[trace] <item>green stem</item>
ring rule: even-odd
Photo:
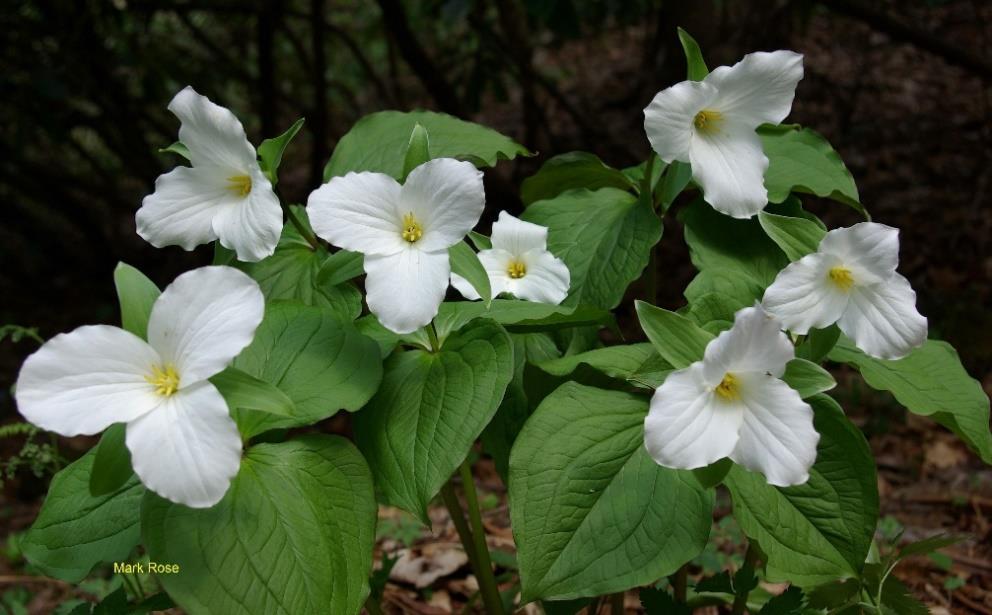
[[[673,591],[676,601],[681,604],[685,604],[687,597],[688,563],[681,566],[676,572],[673,581]]]
[[[452,481],[449,480],[441,489],[440,494],[445,505],[454,524],[473,571],[478,570],[479,566],[472,534],[466,521],[464,513],[453,486]]]
[[[624,592],[618,592],[610,595],[611,615],[624,615],[625,611],[624,602]]]
[[[289,206],[284,203],[280,197],[280,205],[289,220],[300,234],[308,243],[314,251],[318,250],[320,246],[319,241],[313,232],[306,227],[295,214]]]
[[[132,579],[136,587],[137,591],[137,596],[140,600],[144,600],[146,596],[144,589],[139,578],[136,573],[132,573]]]
[[[747,601],[750,590],[742,592],[737,592],[732,606],[731,615],[744,615],[747,605]],[[749,543],[745,556],[744,568],[750,567],[753,571],[758,561],[758,552]]]
[[[653,169],[658,155],[653,151],[652,151],[645,166],[644,176],[642,179],[640,189],[641,197],[653,207],[654,203],[653,192]]]
[[[137,589],[134,587],[133,582],[128,573],[121,573],[122,582],[134,597],[136,600],[140,598]]]
[[[369,596],[365,603],[365,608],[369,615],[383,615],[383,611],[378,601],[373,596]]]
[[[440,348],[440,345],[434,324],[430,323],[426,328],[427,333],[430,341],[431,347],[432,352],[438,352]]]
[[[491,615],[503,615],[503,607],[498,585],[495,579],[489,551],[485,538],[486,534],[482,522],[478,498],[470,465],[466,459],[459,468],[463,486],[479,567],[476,573],[479,583],[482,596],[487,612]]]

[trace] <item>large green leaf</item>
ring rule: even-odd
[[[427,111],[400,112],[396,111],[382,111],[365,116],[354,125],[350,131],[341,138],[324,170],[324,180],[353,171],[366,171],[381,172],[397,178],[402,176],[405,155],[412,131],[419,122],[430,134],[430,155],[435,158],[457,158],[471,161],[478,166],[493,166],[500,160],[512,159],[519,155],[531,155],[528,150],[511,139],[487,127],[461,120],[449,115]]]
[[[121,261],[116,267],[114,273],[114,279],[120,307],[122,327],[126,330],[144,339],[147,337],[147,327],[152,308],[160,293],[158,287],[139,270]]]
[[[610,346],[540,362],[535,365],[552,375],[561,376],[570,375],[582,365],[587,365],[609,377],[629,381],[635,384],[649,386],[664,379],[667,374],[674,369],[668,362],[662,359],[651,343],[638,343],[638,344]]]
[[[90,474],[89,487],[91,495],[98,496],[109,494],[116,491],[128,481],[133,475],[130,452],[127,448],[125,442],[126,426],[123,422],[112,425],[105,430],[98,444],[94,447],[95,455]]]
[[[382,384],[375,396],[363,410],[354,417],[355,440],[373,468],[376,485],[386,503],[402,508],[427,521],[427,505],[466,457],[473,443],[492,418],[513,375],[513,350],[509,335],[496,323],[479,320],[471,323],[447,339],[438,353],[416,349],[391,355],[386,363]]]
[[[281,416],[293,416],[295,412],[295,404],[285,393],[272,384],[259,379],[233,367],[229,367],[221,372],[212,376],[209,380],[219,391],[227,403],[229,409],[246,409],[257,410]]]
[[[381,380],[382,370],[379,349],[374,341],[358,332],[353,323],[340,321],[330,310],[288,302],[278,302],[267,306],[265,316],[251,343],[233,362],[233,367],[276,387],[292,400],[294,407],[290,416],[239,408],[232,413],[246,438],[270,429],[312,424],[333,414],[340,409],[355,411],[362,407],[374,394]]]
[[[836,401],[824,395],[817,395],[808,400],[815,412],[814,425],[820,436],[816,460],[806,484],[785,488],[770,486],[761,475],[735,465],[724,480],[733,497],[735,517],[746,535],[757,542],[767,556],[767,577],[774,581],[788,581],[804,587],[859,575],[869,551],[877,520],[879,505],[874,460],[864,436],[845,416]]]
[[[817,364],[801,358],[795,358],[788,363],[782,378],[789,386],[797,391],[805,399],[817,394],[833,389],[836,383],[831,374]]]
[[[782,251],[766,234],[757,219],[741,220],[722,215],[715,211],[700,198],[681,211],[681,219],[685,226],[685,238],[690,250],[690,257],[694,266],[701,271],[716,269],[742,275],[764,287],[770,284],[782,268],[789,264],[789,260]]]
[[[602,188],[595,191],[584,189],[566,191],[555,198],[534,203],[523,213],[523,219],[549,228],[548,249],[565,262],[571,274],[571,289],[565,303],[571,305],[584,304],[611,309],[619,304],[628,285],[639,277],[649,261],[651,249],[661,239],[662,223],[648,204],[641,203],[634,194],[614,188]]]
[[[930,340],[903,359],[892,361],[872,358],[857,349],[848,338],[842,336],[828,356],[830,360],[850,364],[858,368],[867,383],[873,388],[891,392],[898,402],[916,414],[929,417],[957,434],[985,463],[992,463],[992,435],[989,430],[990,402],[980,383],[968,375],[953,347],[942,341]]]
[[[330,271],[321,276],[321,271],[330,258],[323,246],[315,250],[300,234],[292,224],[288,223],[284,227],[275,252],[270,256],[256,263],[231,263],[242,269],[258,282],[267,301],[294,300],[309,305],[329,308],[343,320],[353,321],[360,315],[362,307],[361,293],[352,284],[344,282],[333,285],[326,283]],[[293,210],[301,222],[309,228],[309,223],[302,208],[294,206]]]
[[[21,540],[20,545],[26,559],[46,574],[70,582],[77,582],[84,578],[97,563],[124,560],[140,540],[139,508],[144,489],[133,474],[122,486],[101,496],[91,496],[89,487],[91,471],[97,452],[91,451],[56,474],[51,483],[44,503],[34,523]]]
[[[536,599],[565,599],[610,593],[653,582],[670,573],[699,553],[705,545],[711,525],[712,492],[703,490],[690,473],[661,468],[647,454],[643,444],[643,423],[649,407],[647,399],[620,392],[597,389],[567,382],[545,399],[529,419],[515,442],[510,463],[510,495],[511,518],[521,575],[523,603]]]
[[[838,154],[823,137],[811,129],[790,125],[773,126],[765,125],[758,130],[769,165],[764,178],[770,203],[780,203],[787,199],[791,192],[800,192],[829,198],[848,205],[865,214],[853,177]]]
[[[795,261],[811,253],[816,252],[820,242],[828,232],[814,221],[804,217],[782,216],[763,211],[759,213],[759,221],[762,227],[771,239],[780,247],[790,260]]]
[[[538,201],[552,198],[569,189],[585,188],[592,190],[608,187],[629,191],[635,187],[634,183],[622,172],[605,164],[596,156],[590,153],[577,151],[558,155],[547,160],[537,172],[523,181],[521,185],[521,199],[526,206]]]
[[[641,327],[661,357],[677,369],[684,368],[702,359],[707,345],[713,338],[712,334],[702,329],[685,317],[670,311],[659,308],[642,301],[635,301],[635,307]]]
[[[585,306],[563,306],[518,300],[496,299],[488,307],[482,302],[446,302],[441,305],[434,322],[439,338],[443,339],[469,322],[479,318],[488,318],[520,332],[546,331],[567,328],[595,325],[614,325],[613,316],[607,310]]]
[[[169,502],[149,492],[141,506],[142,535],[152,561],[179,565],[179,574],[158,574],[158,579],[175,602],[190,614],[260,613],[294,615],[301,613],[357,614],[368,595],[376,512],[371,473],[363,458],[351,443],[337,436],[307,435],[281,444],[258,444],[247,451],[237,476],[222,501],[209,509],[192,509]]]

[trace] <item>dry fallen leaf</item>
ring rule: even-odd
[[[412,584],[418,589],[428,587],[438,579],[451,574],[462,568],[469,561],[460,544],[454,543],[430,543],[414,549],[403,549],[398,552],[399,558],[392,569],[389,577],[392,581]]]

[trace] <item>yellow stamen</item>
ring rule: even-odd
[[[717,395],[726,401],[735,401],[740,399],[740,379],[731,373],[726,373],[720,383],[715,389]]]
[[[843,291],[849,291],[854,283],[854,279],[851,270],[841,266],[837,266],[830,269],[828,273],[828,276],[831,282],[832,282]]]
[[[180,381],[178,373],[173,365],[169,364],[163,367],[157,365],[152,367],[152,374],[145,377],[146,381],[153,385],[157,394],[167,397],[173,395],[178,389]]]
[[[235,175],[227,178],[228,185],[227,188],[236,195],[240,197],[245,197],[252,191],[252,181],[250,176],[246,175]]]
[[[410,243],[416,243],[423,235],[423,230],[421,226],[414,216],[412,212],[411,212],[404,215],[403,222],[403,228],[401,232],[401,235],[404,240]]]
[[[714,110],[704,109],[696,114],[693,121],[695,128],[699,131],[705,133],[712,133],[718,130],[723,120],[723,114]]]
[[[527,271],[526,266],[522,261],[511,261],[507,268],[507,272],[510,278],[515,279],[519,279],[525,276]]]

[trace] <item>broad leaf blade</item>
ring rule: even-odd
[[[547,160],[537,172],[523,181],[521,187],[521,199],[525,205],[555,197],[566,190],[583,188],[591,190],[608,187],[629,191],[636,186],[620,171],[608,166],[593,154],[578,151],[558,155]]]
[[[807,255],[816,251],[820,242],[826,234],[825,230],[810,219],[799,217],[782,216],[762,211],[759,215],[759,221],[762,227],[768,235],[783,251],[791,261],[796,261]]]
[[[210,381],[221,393],[231,410],[241,409],[256,410],[284,417],[290,417],[294,415],[296,410],[294,402],[282,391],[273,385],[232,367],[210,377]]]
[[[683,316],[651,305],[642,301],[635,301],[635,307],[641,327],[661,357],[677,369],[682,369],[703,358],[706,346],[714,338],[712,334],[702,329]]]
[[[121,262],[116,267],[114,273],[114,279],[120,307],[122,327],[126,330],[144,339],[147,337],[147,327],[152,308],[161,292],[155,284],[136,268]]]
[[[836,382],[828,371],[816,364],[801,358],[797,358],[789,362],[782,377],[783,381],[798,392],[803,399],[828,391],[836,387]]]

